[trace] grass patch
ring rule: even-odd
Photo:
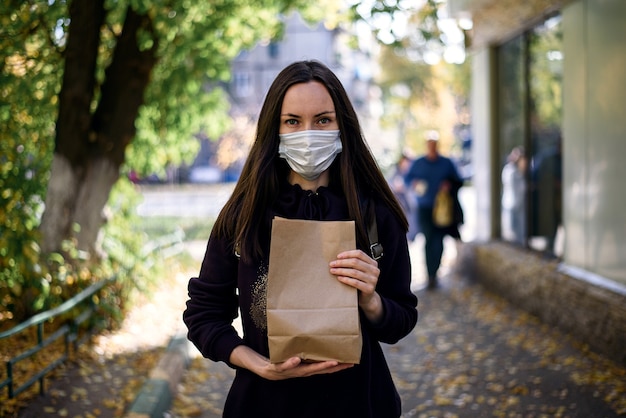
[[[186,241],[199,240],[208,240],[212,228],[215,220],[198,217],[158,217],[140,217],[139,222],[138,229],[144,232],[150,240],[173,233],[178,229],[184,230]]]

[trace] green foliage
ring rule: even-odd
[[[533,105],[540,121],[547,127],[559,129],[562,119],[562,100],[563,94],[562,89],[563,83],[562,64],[560,59],[550,59],[554,54],[562,50],[563,34],[560,24],[553,20],[549,21],[553,25],[545,25],[537,28],[529,34],[529,53],[531,57],[532,76],[530,80],[531,95],[533,99]]]
[[[445,0],[425,0],[418,5],[414,2],[375,0],[368,2],[353,2],[349,12],[354,21],[361,21],[369,24],[373,33],[379,42],[392,48],[399,53],[409,55],[414,62],[423,61],[424,54],[440,48],[446,43],[445,36],[438,25],[441,11],[445,9]],[[407,29],[400,23],[407,19]]]
[[[144,254],[143,249],[149,238],[144,232],[135,211],[140,196],[127,179],[118,182],[111,195],[106,211],[111,216],[103,230],[101,246],[103,257],[95,262],[87,254],[76,249],[73,241],[65,241],[61,252],[43,255],[39,251],[36,229],[10,230],[4,223],[0,237],[0,321],[11,319],[17,323],[38,312],[58,305],[99,280],[111,277],[117,278],[113,284],[105,288],[98,299],[100,310],[105,313],[110,326],[116,326],[122,320],[131,293],[136,289],[149,290],[158,276],[155,272],[163,265],[157,254]],[[0,215],[5,215],[4,204],[0,210]],[[6,216],[2,219],[12,219]]]
[[[37,223],[36,213],[39,209],[40,204],[36,198],[29,194],[29,190],[20,190],[12,185],[16,177],[20,176],[20,170],[11,168],[15,165],[6,159],[6,154],[1,158],[0,197],[0,320],[7,307],[14,311],[28,315],[34,310],[41,309],[49,292],[49,288],[46,281],[42,276],[45,272],[45,268],[41,264],[39,258],[38,234],[35,227]],[[16,304],[15,298],[20,298],[24,302]]]
[[[120,320],[125,306],[125,297],[134,286],[148,276],[141,268],[144,260],[138,260],[133,254],[141,254],[142,236],[135,233],[129,225],[132,221],[127,217],[116,217],[105,234],[107,242],[125,250],[116,254],[111,254],[96,264],[86,253],[77,250],[73,242],[65,240],[61,252],[45,255],[40,252],[38,244],[38,234],[35,227],[37,220],[34,213],[13,214],[2,217],[5,221],[0,227],[0,321],[10,319],[19,322],[41,311],[59,305],[93,283],[108,277],[117,276],[117,280],[114,285],[106,290],[100,301],[101,307],[107,311],[113,320]],[[128,210],[129,203],[124,203],[125,207],[118,207],[113,210]],[[4,204],[0,210],[0,215],[7,215]],[[21,224],[17,222],[7,223],[16,219],[26,221]],[[128,193],[120,201],[128,202]]]
[[[398,54],[396,48],[389,46],[382,46],[380,60],[381,72],[377,80],[382,92],[385,109],[381,118],[381,125],[387,129],[400,128],[399,136],[404,148],[411,149],[418,154],[423,152],[424,143],[421,139],[426,129],[441,129],[436,123],[434,114],[439,106],[437,76],[434,66],[428,65],[422,62],[413,62],[404,55]]]
[[[20,2],[19,6],[10,8],[10,12],[2,11],[0,19],[0,319],[8,315],[27,316],[46,306],[51,293],[50,276],[39,250],[39,235],[37,231],[52,153],[54,126],[56,111],[56,93],[60,85],[60,75],[54,71],[60,61],[58,50],[49,47],[50,33],[43,29],[39,19],[44,15],[53,20],[59,16],[60,7],[51,6],[31,6]]]
[[[447,15],[446,0],[426,0],[417,3],[413,2],[375,0],[368,2],[353,2],[350,10],[353,20],[369,25],[380,46],[379,65],[381,69],[374,82],[381,88],[384,110],[380,121],[383,128],[397,132],[400,151],[408,149],[421,154],[424,150],[423,134],[430,129],[438,129],[442,135],[443,151],[448,151],[455,146],[453,133],[469,123],[469,108],[470,68],[468,63],[454,64],[450,62],[461,62],[464,55],[461,32]],[[449,62],[444,62],[445,57]]]
[[[158,56],[159,60],[152,74],[152,80],[146,92],[144,105],[136,122],[137,134],[127,152],[127,165],[137,171],[139,175],[162,173],[167,166],[190,162],[197,153],[199,144],[194,135],[203,131],[208,138],[216,139],[230,127],[228,115],[228,101],[221,85],[230,78],[230,64],[233,58],[243,50],[250,48],[261,39],[269,40],[280,36],[282,28],[280,24],[279,13],[292,6],[292,1],[267,0],[260,2],[252,0],[224,0],[217,2],[193,2],[186,0],[170,1],[166,7],[154,1],[143,0],[130,2],[141,10],[147,10],[152,19],[159,45]],[[121,7],[120,2],[109,2],[117,8]]]
[[[0,7],[0,319],[21,320],[40,310],[54,306],[96,281],[113,275],[117,276],[116,285],[106,291],[100,302],[114,317],[119,318],[132,287],[145,287],[151,275],[146,266],[154,265],[141,254],[147,236],[139,230],[134,213],[136,197],[131,185],[119,181],[110,197],[107,211],[111,216],[103,230],[102,251],[105,256],[97,261],[76,250],[73,241],[66,241],[59,253],[45,255],[40,252],[38,231],[54,147],[55,127],[63,70],[63,54],[70,23],[68,16],[68,1],[31,0],[27,2],[4,2]],[[270,39],[280,36],[279,14],[294,6],[298,1],[287,0],[194,2],[189,0],[107,0],[106,5],[106,22],[101,29],[93,108],[97,107],[106,67],[110,64],[128,7],[151,16],[152,26],[139,33],[140,48],[145,49],[158,45],[158,62],[152,73],[152,81],[144,95],[144,105],[136,122],[137,134],[127,152],[126,164],[142,174],[156,172],[169,164],[179,164],[192,158],[197,150],[194,134],[203,131],[215,139],[228,127],[227,102],[220,85],[229,78],[229,62],[240,51],[250,47],[261,38]]]

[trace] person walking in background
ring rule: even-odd
[[[463,183],[456,167],[452,160],[440,154],[438,150],[439,134],[435,131],[428,131],[426,135],[426,153],[414,161],[405,177],[405,183],[415,192],[417,201],[418,223],[425,240],[425,256],[428,279],[428,289],[435,289],[438,285],[437,273],[439,269],[443,252],[443,240],[447,234],[460,241],[459,225],[463,223],[463,212],[458,199],[458,191]],[[453,202],[453,220],[451,225],[443,227],[436,225],[433,219],[433,211],[438,191],[448,192]]]
[[[392,190],[405,212],[409,225],[409,229],[407,234],[407,238],[411,243],[415,238],[419,231],[419,227],[417,217],[417,205],[414,193],[412,189],[407,187],[404,179],[414,160],[406,154],[402,153],[394,168],[393,172],[389,180],[390,186]]]
[[[394,344],[411,332],[417,321],[417,298],[410,290],[411,270],[406,233],[408,228],[407,219],[363,139],[357,116],[344,88],[330,69],[316,61],[301,61],[286,67],[272,83],[260,112],[256,137],[234,191],[219,216],[211,233],[199,276],[189,280],[189,299],[182,317],[188,328],[188,337],[204,356],[214,361],[222,361],[237,370],[224,407],[223,417],[400,417],[401,404],[380,343]],[[328,267],[339,282],[357,289],[362,339],[360,364],[345,364],[334,361],[306,362],[297,356],[280,363],[270,363],[266,308],[266,294],[272,219],[276,217],[322,221],[355,220],[357,248],[338,254]],[[371,253],[367,230],[375,218],[379,238],[384,250],[384,255]],[[239,335],[232,324],[240,312],[244,336]],[[371,201],[366,210],[362,202]]]

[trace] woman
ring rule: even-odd
[[[224,361],[237,371],[224,408],[224,417],[398,417],[401,412],[400,401],[379,343],[395,343],[413,329],[417,320],[417,298],[410,290],[410,263],[406,239],[407,221],[363,139],[356,114],[340,81],[326,66],[314,61],[303,61],[287,66],[277,77],[270,88],[260,113],[256,138],[235,189],[219,216],[211,234],[199,276],[189,281],[189,300],[183,316],[189,330],[188,336],[205,357],[215,361]],[[357,289],[363,341],[360,365],[354,365],[328,361],[309,363],[295,357],[278,364],[269,363],[265,301],[270,241],[271,220],[274,216],[325,221],[355,220],[358,249],[340,253],[328,268],[339,281]],[[384,256],[377,261],[370,256],[366,228],[372,220],[367,218],[362,207],[367,198],[374,201],[379,240],[384,249]],[[232,324],[240,308],[244,338],[238,335]]]

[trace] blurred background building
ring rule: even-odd
[[[200,136],[201,150],[190,170],[189,177],[190,182],[208,183],[236,180],[244,162],[250,142],[254,137],[258,115],[267,91],[275,77],[285,67],[297,60],[319,60],[332,69],[342,82],[360,116],[367,121],[372,63],[359,65],[367,59],[363,52],[349,48],[345,38],[350,35],[337,28],[328,29],[323,22],[313,23],[305,22],[298,13],[294,12],[284,18],[284,36],[279,40],[257,44],[252,50],[242,51],[232,63],[231,70],[232,75],[230,83],[226,86],[231,104],[231,113],[234,123],[233,129],[217,142],[213,139]]]

